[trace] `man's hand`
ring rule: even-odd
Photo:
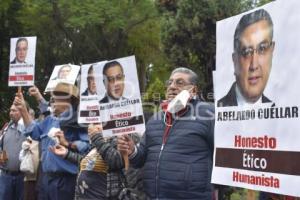
[[[118,150],[122,153],[120,154],[128,154],[129,156],[134,152],[135,146],[135,145],[132,139],[129,135],[122,135],[117,137],[117,146]]]
[[[7,155],[5,150],[4,150],[0,152],[0,165],[2,165],[6,163],[8,159]]]
[[[69,143],[66,139],[64,135],[64,132],[63,131],[59,131],[55,133],[55,135],[58,139],[59,140],[59,144],[64,146],[67,147],[68,147]]]
[[[17,108],[20,112],[22,116],[25,126],[27,126],[33,121],[30,115],[28,110],[27,110],[25,101],[22,93],[20,92],[18,92],[18,94],[17,92],[13,103]]]
[[[39,103],[43,98],[43,97],[40,92],[38,88],[35,86],[31,86],[33,87],[30,87],[28,91],[30,96],[36,97],[35,98]]]
[[[19,109],[21,113],[25,111],[26,110],[27,110],[25,101],[22,93],[20,92],[21,93],[16,93],[16,94],[13,104]]]
[[[88,134],[90,138],[94,135],[98,133],[102,133],[102,129],[103,131],[102,126],[101,124],[97,124],[93,125],[95,124],[90,124],[88,127]]]
[[[33,142],[28,139],[26,139],[22,144],[22,149],[25,150],[29,150],[30,148],[30,146],[32,143]]]
[[[67,155],[68,151],[68,149],[63,146],[58,144],[59,145],[54,146],[50,146],[49,149],[50,151],[56,155],[60,156],[61,157],[65,157]]]

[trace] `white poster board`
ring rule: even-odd
[[[9,71],[8,86],[30,86],[34,85],[35,64],[36,44],[37,39],[34,35],[33,37],[25,37],[11,38],[10,47],[10,58]]]
[[[144,119],[138,79],[135,58],[136,57],[132,56],[121,58],[110,61],[105,61],[94,64],[93,65],[96,82],[97,91],[97,95],[90,95],[86,96],[88,87],[87,79],[88,75],[88,71],[92,65],[82,65],[81,88],[80,114],[78,119],[79,123],[92,123],[101,122],[103,126],[103,133],[104,137],[133,133],[144,134],[145,128]],[[96,106],[96,101],[98,101],[98,105],[99,107]],[[97,112],[98,108],[99,108],[100,113]]]
[[[217,45],[216,70],[214,74],[214,84],[216,104],[215,143],[214,165],[212,177],[213,183],[294,196],[300,197],[300,164],[299,160],[300,154],[300,131],[299,116],[300,93],[298,88],[300,84],[300,73],[299,62],[300,44],[299,40],[300,30],[300,1],[294,0],[287,1],[279,0],[264,6],[218,22],[217,27]],[[270,23],[265,19],[251,22],[250,18],[254,19],[255,14],[261,13],[262,8],[269,14],[273,23],[273,29],[270,29]],[[234,36],[238,44],[234,49]],[[252,13],[253,17],[247,17]],[[235,30],[239,27],[239,32]]]
[[[54,67],[53,71],[46,87],[45,92],[51,92],[56,87],[57,83],[62,82],[68,83],[74,85],[77,78],[78,74],[80,70],[80,66],[76,65],[68,64],[64,64],[62,65],[58,65]]]
[[[85,64],[81,66],[80,90],[80,99],[79,110],[78,123],[83,123],[81,124],[90,123],[99,123],[101,122],[100,117],[100,107],[99,103],[101,91],[105,91],[104,85],[100,82],[104,81],[102,79],[102,74],[103,62],[105,65],[106,61],[102,62],[91,64]]]

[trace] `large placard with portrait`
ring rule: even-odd
[[[34,85],[35,64],[36,44],[37,39],[34,35],[33,37],[25,37],[11,38],[10,47],[10,54],[9,71],[8,86],[30,86]]]
[[[80,104],[80,108],[78,120],[79,123],[102,123],[104,137],[108,137],[131,133],[135,133],[144,134],[145,128],[143,112],[136,66],[135,56],[126,57],[108,61],[104,61],[92,64],[83,65],[81,69]]]
[[[298,88],[300,84],[300,59],[298,55],[300,51],[299,37],[300,33],[300,1],[294,0],[286,1],[280,0],[230,18],[217,22],[217,43],[216,70],[214,74],[215,107],[216,111],[215,118],[215,142],[214,165],[212,177],[213,183],[300,197],[300,158],[300,131],[299,116],[300,93]]]

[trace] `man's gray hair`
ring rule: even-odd
[[[196,85],[197,85],[198,81],[198,76],[195,72],[190,69],[184,67],[181,67],[174,69],[171,74],[171,76],[176,73],[184,73],[189,75],[189,80],[191,84]]]
[[[20,38],[19,37],[16,43],[16,48],[18,44],[19,43],[23,41],[27,43],[28,46],[28,42],[27,38],[23,37]]]
[[[271,41],[273,38],[273,23],[272,19],[270,15],[267,11],[263,9],[260,9],[253,12],[247,14],[242,17],[239,22],[236,28],[234,35],[234,49],[237,53],[240,49],[240,38],[244,31],[247,27],[262,20],[266,20],[270,29],[270,35]]]

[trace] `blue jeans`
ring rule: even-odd
[[[24,176],[23,174],[17,175],[11,175],[1,172],[0,173],[0,199],[3,200],[23,200],[24,184]]]

